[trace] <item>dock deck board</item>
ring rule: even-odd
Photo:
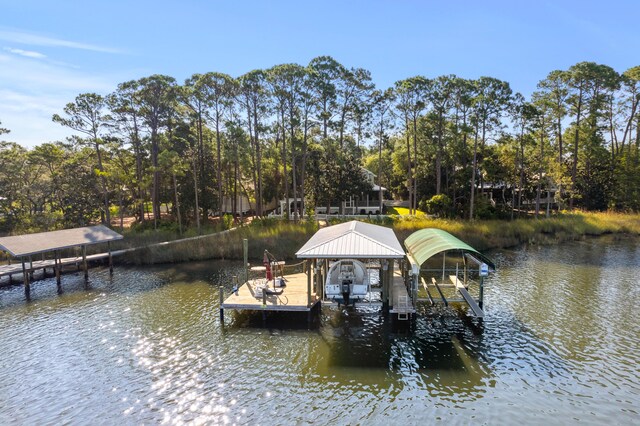
[[[404,283],[404,279],[397,270],[393,278],[391,308],[389,312],[399,314],[415,313],[416,312]],[[404,299],[407,303],[401,303]]]
[[[304,272],[295,274],[285,275],[285,280],[286,284],[281,295],[267,295],[266,300],[266,304],[264,307],[262,297],[255,297],[254,285],[265,280],[250,280],[242,285],[238,289],[237,294],[233,293],[224,300],[221,307],[226,310],[250,310],[283,311],[300,311],[307,312],[311,310],[315,305],[319,301],[314,291],[314,286],[312,285],[311,305],[308,304],[307,287],[307,276]]]

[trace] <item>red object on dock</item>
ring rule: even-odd
[[[265,251],[263,259],[263,265],[265,266],[266,270],[266,278],[268,281],[272,280],[272,276],[271,265],[267,254],[266,251]]]

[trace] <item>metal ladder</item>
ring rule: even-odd
[[[408,307],[409,307],[408,300],[408,296],[398,296],[398,305],[396,309],[398,313],[398,320],[408,320],[409,318]]]

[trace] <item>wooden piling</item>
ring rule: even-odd
[[[108,262],[110,275],[113,275],[113,262],[111,248],[111,241],[107,242],[108,252]]]
[[[34,279],[34,273],[32,257],[30,254],[29,259],[29,264],[30,266],[29,277],[32,282]]]
[[[305,259],[304,267],[307,274],[307,303],[308,307],[311,307],[312,303],[312,290],[311,292],[312,287],[311,282],[312,282],[311,277],[311,268],[310,261],[306,260]]]
[[[262,318],[264,323],[266,320],[266,312],[267,302],[267,298],[266,287],[262,292]]]
[[[85,283],[89,282],[88,281],[88,269],[86,255],[86,247],[84,244],[82,247],[82,262],[83,266]]]
[[[21,258],[22,263],[23,277],[25,296],[27,300],[30,300],[30,289],[29,274],[26,267],[24,258]]]
[[[47,277],[47,269],[45,265],[43,268],[43,278],[46,279]],[[44,264],[45,259],[45,255],[43,252],[41,255],[41,259],[43,262]]]
[[[221,323],[224,323],[224,310],[223,306],[224,298],[224,288],[223,286],[219,286],[219,303],[220,319]]]
[[[58,250],[57,249],[54,253],[54,265],[55,274],[56,278],[57,290],[59,294],[62,293],[61,280],[61,260],[60,255]]]
[[[382,269],[381,273],[380,278],[382,282],[382,298],[383,310],[388,309],[389,287],[390,282],[389,275],[389,261],[385,259],[382,262]]]
[[[479,302],[478,304],[481,309],[483,309],[483,303],[484,283],[484,278],[485,277],[481,276],[479,278]]]

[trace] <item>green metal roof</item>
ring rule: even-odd
[[[428,259],[437,254],[445,251],[458,250],[471,253],[477,258],[488,265],[491,269],[495,270],[495,264],[487,257],[456,237],[443,230],[432,228],[426,228],[415,232],[408,237],[404,243],[408,251],[420,266]]]

